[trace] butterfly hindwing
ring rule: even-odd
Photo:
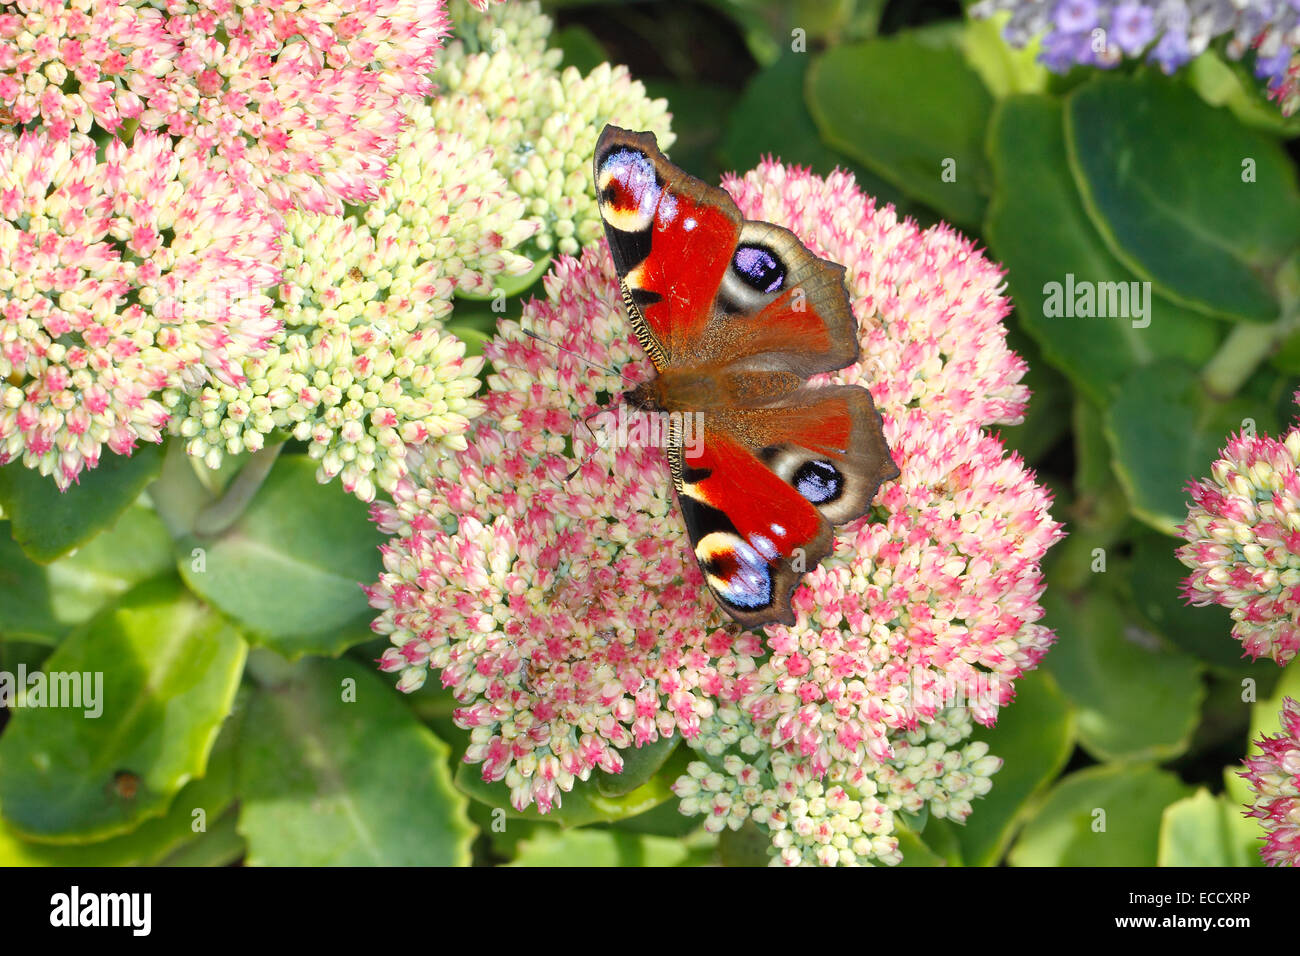
[[[724,609],[747,627],[773,620],[793,624],[790,598],[802,574],[817,565],[832,550],[834,526],[865,515],[880,483],[899,474],[888,452],[870,393],[856,385],[798,391],[775,406],[731,409],[705,417],[697,441],[671,451],[680,460],[679,500],[693,550],[708,582]]]
[[[864,387],[853,385],[800,390],[772,406],[757,408],[736,408],[726,418],[732,428],[749,439],[763,463],[804,498],[832,525],[846,524],[866,514],[881,483],[899,476],[885,441],[881,419],[870,394]]]
[[[708,584],[723,609],[744,626],[753,627],[773,621],[795,623],[789,599],[803,571],[826,555],[832,544],[830,527],[817,511],[748,450],[728,430],[705,430],[699,455],[682,462],[678,498],[692,549]],[[691,449],[670,449],[670,455],[682,455]]]

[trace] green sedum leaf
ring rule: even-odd
[[[215,867],[232,865],[243,858],[247,852],[246,843],[237,831],[237,812],[233,809],[221,816],[209,830],[195,839],[182,845],[162,859],[158,865],[166,867]]]
[[[77,481],[65,492],[60,492],[52,479],[27,468],[18,460],[0,468],[0,508],[10,520],[10,533],[26,554],[37,562],[48,563],[82,545],[112,525],[159,473],[163,461],[162,445],[142,444],[128,457],[105,452],[96,468],[84,470]]]
[[[1241,645],[1230,636],[1232,623],[1228,609],[1218,605],[1197,607],[1187,604],[1180,592],[1181,583],[1191,572],[1176,558],[1175,551],[1180,542],[1165,535],[1146,530],[1132,539],[1133,558],[1124,575],[1126,583],[1131,586],[1132,599],[1138,610],[1156,631],[1175,647],[1218,669],[1238,672],[1250,663],[1243,655]]]
[[[1194,372],[1179,363],[1167,362],[1129,373],[1106,413],[1106,433],[1112,448],[1116,475],[1128,498],[1133,515],[1165,534],[1174,535],[1187,518],[1186,482],[1206,475],[1229,434],[1240,430],[1244,419],[1252,418],[1261,432],[1275,433],[1275,424],[1264,408],[1245,396],[1219,403],[1210,397]]]
[[[315,479],[316,464],[305,455],[282,455],[240,518],[220,535],[210,538],[185,533],[177,543],[177,559],[182,576],[193,590],[245,626],[251,643],[272,648],[290,657],[303,653],[336,653],[357,640],[341,637],[338,631],[368,613],[368,602],[359,585],[376,580],[382,567],[377,548],[384,538],[369,520],[366,505],[342,491],[336,482],[321,486]]]
[[[599,40],[590,30],[579,24],[571,24],[555,32],[549,45],[563,52],[562,67],[573,66],[585,75],[607,60],[607,55]]]
[[[509,865],[519,867],[659,867],[684,865],[690,857],[690,848],[680,840],[608,830],[558,830],[551,828],[539,828],[534,834],[521,842],[516,857]]]
[[[959,42],[960,48],[968,63],[979,75],[990,92],[998,98],[1015,93],[1038,93],[1045,92],[1050,74],[1039,61],[1039,46],[1036,41],[1018,49],[1008,44],[1002,33],[1010,15],[1000,13],[992,17],[967,20],[963,25]]]
[[[1063,307],[1067,283],[1129,283],[1139,278],[1115,258],[1096,231],[1084,209],[1067,164],[1060,103],[1047,97],[1020,95],[1000,100],[990,128],[989,147],[995,181],[985,231],[996,258],[1008,267],[1008,280],[1020,326],[1041,345],[1044,356],[1095,404],[1103,407],[1126,375],[1163,357],[1178,357],[1199,366],[1212,356],[1223,333],[1219,323],[1154,294],[1145,314],[1113,317],[1081,317],[1077,308],[1055,315],[1047,315],[1050,294],[1059,290]]]
[[[1279,307],[1268,278],[1300,244],[1300,195],[1294,167],[1279,144],[1266,135],[1243,126],[1228,110],[1211,107],[1183,84],[1149,71],[1137,76],[1098,76],[1068,97],[1065,128],[1071,167],[1090,215],[1112,252],[1142,278],[1155,282],[1166,295],[1206,314],[1265,323],[1278,317]]]
[[[923,836],[901,824],[896,827],[895,835],[898,839],[898,847],[904,859],[898,865],[902,867],[939,867],[948,865],[948,861],[925,842]]]
[[[233,713],[223,727],[212,750],[203,776],[188,783],[181,789],[164,815],[145,821],[128,833],[97,842],[78,845],[59,845],[25,841],[0,821],[0,866],[112,866],[172,864],[171,859],[212,836],[223,827],[222,821],[233,816],[225,813],[234,800],[234,756],[240,720]]]
[[[991,728],[976,727],[974,739],[987,741],[991,753],[1003,759],[1003,765],[994,776],[992,790],[973,805],[974,809],[964,825],[951,827],[966,866],[996,866],[1037,799],[1065,766],[1074,748],[1075,720],[1070,706],[1049,673],[1041,670],[1027,674],[1016,682],[1016,700],[999,713],[997,724]]]
[[[138,504],[128,508],[113,527],[74,552],[47,565],[35,564],[0,530],[0,633],[54,642],[132,586],[172,568],[171,540],[164,525],[152,511]]]
[[[520,275],[511,275],[499,274],[494,279],[494,288],[485,292],[456,289],[455,294],[456,301],[479,302],[493,302],[500,299],[519,295],[528,289],[548,271],[553,257],[549,254],[545,254],[538,257],[529,271]]]
[[[1190,656],[1164,648],[1154,636],[1131,625],[1114,599],[1095,587],[1083,595],[1065,595],[1049,590],[1044,598],[1045,622],[1057,630],[1059,639],[1044,661],[1066,697],[1076,706],[1079,743],[1097,759],[1137,761],[1174,758],[1186,750],[1195,729],[1205,692],[1200,676],[1200,665]]]
[[[1228,867],[1263,866],[1259,851],[1263,842],[1260,828],[1254,820],[1243,816],[1241,807],[1222,796],[1213,796],[1203,787],[1193,795],[1166,806],[1161,822],[1159,836],[1158,866]]]
[[[992,101],[979,78],[954,47],[935,46],[905,33],[832,48],[814,60],[807,80],[807,98],[811,114],[826,143],[861,162],[911,196],[930,205],[956,224],[971,226],[981,223],[991,178],[983,147]],[[945,167],[952,173],[945,181]]]
[[[183,785],[204,774],[216,736],[234,701],[247,649],[236,630],[186,592],[174,578],[159,578],[139,586],[71,634],[47,660],[45,673],[102,674],[101,715],[87,717],[87,708],[19,706],[0,740],[0,812],[16,834],[26,838],[56,843],[92,842],[122,834],[165,812]]]
[[[285,680],[259,688],[253,695],[239,749],[238,783],[241,802],[238,831],[248,842],[248,863],[255,865],[465,865],[474,831],[467,818],[465,797],[455,791],[447,764],[450,748],[417,721],[395,692],[367,667],[345,660],[305,660],[288,671]]]
[[[901,215],[921,213],[897,187],[823,143],[803,96],[797,93],[805,89],[810,61],[805,54],[790,53],[754,75],[735,107],[728,114],[721,149],[725,168],[742,174],[754,167],[768,154],[787,164],[808,166],[816,174],[826,176],[838,167],[852,172],[859,187],[882,203],[893,203]]]
[[[1148,765],[1113,764],[1091,767],[1066,776],[1053,788],[1027,825],[1012,850],[1008,861],[1015,866],[1153,866],[1157,863],[1159,827],[1165,807],[1189,795],[1192,790],[1172,774]]]
[[[1203,100],[1213,106],[1226,106],[1243,124],[1283,138],[1300,135],[1300,116],[1283,117],[1275,102],[1269,100],[1264,86],[1257,81],[1245,64],[1238,62],[1226,62],[1211,48],[1190,63],[1185,76]]]

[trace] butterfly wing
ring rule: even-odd
[[[671,364],[682,368],[729,364],[737,369],[791,371],[802,377],[851,365],[858,357],[856,326],[843,283],[844,267],[814,256],[790,231],[769,223],[744,220],[730,195],[679,170],[659,151],[654,135],[606,126],[596,146],[594,169],[599,207],[627,308],[639,338],[660,371]]]
[[[594,165],[598,202],[627,309],[642,345],[660,370],[679,358],[684,344],[702,336],[711,307],[740,235],[742,218],[736,205],[724,191],[685,174],[667,161],[659,150],[654,135],[606,125],[596,145]]]
[[[769,223],[744,220],[730,195],[679,170],[659,151],[654,135],[607,126],[598,141],[593,162],[599,206],[627,310],[636,333],[664,380],[660,393],[674,396],[676,408],[691,407],[675,389],[684,382],[717,386],[699,431],[668,452],[692,548],[720,605],[741,624],[751,628],[774,621],[794,624],[791,596],[802,574],[822,560],[833,548],[833,527],[864,515],[881,481],[897,476],[870,393],[857,386],[800,390],[800,380],[854,363],[859,355],[857,330],[840,266],[815,256],[788,230]]]
[[[791,596],[803,573],[817,565],[833,548],[832,526],[849,522],[867,513],[880,483],[899,475],[883,439],[880,418],[869,393],[857,385],[798,391],[768,407],[739,407],[701,417],[698,434],[683,433],[680,447],[671,448],[680,504],[693,550],[709,584],[723,609],[744,626],[753,627],[773,621],[794,624]]]
[[[729,371],[790,371],[803,379],[820,372],[829,372],[857,362],[859,355],[857,327],[844,283],[845,267],[814,256],[791,231],[770,223],[745,220],[710,317],[687,362],[695,366],[725,365]]]

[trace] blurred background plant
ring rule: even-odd
[[[1047,617],[1059,640],[992,727],[967,729],[1004,764],[963,825],[924,811],[898,821],[903,865],[1260,865],[1265,831],[1243,811],[1292,813],[1285,742],[1252,751],[1251,740],[1296,733],[1282,700],[1300,696],[1300,670],[1242,658],[1228,608],[1184,606],[1178,528],[1188,522],[1186,482],[1209,474],[1229,434],[1283,435],[1300,375],[1300,200],[1294,63],[1281,57],[1286,29],[1262,52],[1226,26],[1201,31],[1187,57],[1151,64],[1135,38],[1100,68],[1042,54],[1041,37],[1125,4],[1036,4],[1076,20],[1002,37],[1014,13],[927,0],[701,0],[687,3],[509,2],[480,11],[453,0],[443,49],[418,31],[385,39],[424,48],[404,58],[342,14],[309,26],[281,69],[258,59],[256,16],[247,54],[204,47],[217,25],[198,22],[190,56],[158,74],[134,47],[105,76],[77,73],[79,46],[48,49],[39,33],[0,17],[0,96],[9,132],[44,138],[33,146],[0,132],[5,159],[64,135],[92,140],[104,221],[86,227],[109,253],[56,261],[83,271],[55,280],[14,250],[54,254],[31,238],[70,208],[8,210],[0,270],[5,279],[3,453],[20,459],[0,469],[0,670],[103,671],[106,698],[140,703],[95,721],[64,709],[0,709],[0,862],[683,864],[767,862],[767,839],[748,826],[712,834],[672,794],[691,755],[670,743],[624,752],[623,774],[591,773],[549,817],[512,808],[459,762],[472,743],[436,680],[403,698],[373,667],[385,650],[358,582],[379,580],[383,537],[366,513],[401,477],[406,442],[437,440],[454,450],[479,400],[464,388],[501,319],[518,320],[555,253],[574,253],[600,236],[587,167],[602,122],[655,130],[674,162],[705,180],[752,169],[767,154],[822,175],[844,168],[864,191],[926,227],[943,219],[975,239],[1007,270],[1009,346],[1028,362],[1028,417],[1000,434],[1055,494],[1053,514],[1071,534],[1045,558]],[[156,221],[157,240],[127,228],[159,185],[116,176],[109,139],[147,145],[136,129],[170,136],[176,192],[232,172],[222,214],[279,217],[279,281],[253,274],[252,312],[154,301],[136,287],[191,257],[199,268],[242,247],[191,248],[172,219]],[[103,432],[104,451],[47,419],[88,368],[124,389],[133,435]],[[108,350],[99,365],[48,348],[71,333],[31,312],[35,284],[54,281],[46,300],[81,321],[82,348]],[[297,113],[329,87],[359,116],[399,96],[411,128]],[[149,48],[153,31],[61,21],[51,32]],[[67,474],[58,439],[84,463],[66,494],[31,467]],[[250,353],[234,368],[212,362],[231,325]],[[1097,315],[1104,282],[1133,291],[1126,309]],[[291,64],[317,72],[316,86],[280,79]],[[241,177],[262,148],[285,158]],[[29,2],[18,9],[56,18],[63,4]],[[261,225],[240,234],[250,251],[266,232]],[[160,339],[149,323],[183,330]]]

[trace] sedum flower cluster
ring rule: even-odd
[[[526,201],[528,214],[541,218],[544,227],[526,248],[533,253],[575,255],[602,235],[591,172],[591,158],[599,132],[609,121],[630,129],[654,131],[665,151],[674,142],[666,100],[647,98],[643,84],[632,79],[625,67],[602,64],[584,76],[574,67],[559,69],[560,51],[546,47],[551,25],[535,1],[494,7],[446,49],[434,78],[441,90],[433,105],[440,125],[463,131],[478,146],[492,148],[498,170]]]
[[[1275,735],[1265,735],[1256,742],[1261,754],[1245,759],[1245,769],[1239,773],[1249,784],[1257,797],[1247,811],[1247,815],[1259,820],[1266,833],[1265,843],[1261,851],[1265,863],[1275,866],[1300,866],[1300,702],[1292,698],[1285,698],[1280,716],[1281,732]]]
[[[465,344],[443,328],[456,289],[489,292],[497,275],[522,275],[533,263],[512,250],[537,230],[538,222],[523,215],[523,203],[492,166],[492,152],[476,148],[458,134],[434,128],[431,109],[418,106],[377,200],[366,207],[363,219],[296,212],[286,218],[284,274],[275,311],[280,327],[264,353],[248,360],[242,384],[213,383],[191,393],[173,389],[165,398],[173,411],[172,429],[186,441],[187,451],[215,469],[226,455],[259,451],[272,436],[307,441],[310,455],[319,460],[318,479],[324,483],[339,475],[343,488],[369,503],[379,490],[390,490],[403,472],[407,447],[428,442],[463,450],[469,420],[482,410],[476,398],[482,357],[466,357]]]
[[[483,365],[448,328],[455,297],[500,299],[503,286],[525,285],[544,249],[595,238],[587,141],[610,115],[669,134],[663,101],[649,101],[623,70],[603,67],[587,77],[558,69],[559,52],[546,48],[551,26],[536,4],[456,4],[460,40],[443,52],[451,24],[442,0],[273,0],[263,3],[198,0],[20,0],[0,15],[0,176],[10,208],[0,253],[5,385],[0,412],[0,464],[17,457],[65,486],[98,462],[103,445],[121,455],[170,431],[208,465],[288,439],[303,441],[320,464],[318,474],[369,502],[404,474],[407,447],[428,443],[462,449]]]
[[[1179,530],[1188,543],[1178,549],[1178,557],[1192,572],[1183,584],[1187,601],[1200,607],[1213,603],[1229,608],[1233,622],[1232,632],[1250,658],[1268,657],[1281,666],[1292,661],[1300,647],[1300,428],[1292,428],[1282,441],[1263,435],[1233,436],[1212,468],[1210,477],[1188,484],[1192,500],[1187,521]]]
[[[60,138],[35,129],[17,134],[0,132],[0,429],[0,465],[15,459],[49,477],[63,490],[99,461],[103,450],[128,455],[139,441],[159,442],[169,414],[160,394],[209,380],[231,389],[246,385],[240,361],[263,350],[276,329],[267,293],[278,276],[278,227],[268,209],[249,198],[227,174],[207,166],[186,180],[180,174],[184,162],[165,135],[139,132],[130,145],[112,139],[102,152],[91,138],[76,131]]]
[[[484,349],[495,370],[465,452],[420,458],[373,514],[390,541],[383,549],[385,572],[368,594],[392,643],[381,664],[412,691],[434,670],[459,701],[455,719],[472,733],[468,757],[489,781],[505,781],[515,806],[552,809],[579,779],[622,768],[621,751],[679,732],[702,759],[677,783],[683,809],[736,828],[750,818],[770,832],[775,861],[791,863],[897,862],[894,810],[919,808],[962,821],[1001,762],[969,738],[975,722],[990,724],[1013,695],[1014,679],[1035,666],[1054,638],[1040,623],[1041,557],[1062,532],[1048,514],[1049,496],[985,426],[1020,421],[1028,395],[1019,383],[1025,364],[1006,347],[1001,272],[946,225],[923,231],[862,194],[846,173],[826,178],[768,161],[745,177],[724,181],[746,216],[791,227],[817,254],[845,263],[864,359],[835,377],[871,388],[901,477],[878,493],[874,514],[837,530],[835,554],[805,576],[793,599],[798,624],[739,633],[714,606],[687,542],[661,448],[600,446],[583,435],[581,422],[651,371],[623,312],[614,270],[603,246],[557,260],[545,283],[547,298],[531,304]]]
[[[361,203],[373,197],[402,127],[405,106],[430,92],[429,77],[449,26],[442,0],[235,0],[226,3],[215,0],[19,0],[0,19],[0,108],[18,125],[37,121],[57,140],[95,125],[113,135],[128,135],[132,127],[160,131],[175,137],[180,155],[231,173],[236,180],[261,192],[276,210],[340,211],[343,202]]]

